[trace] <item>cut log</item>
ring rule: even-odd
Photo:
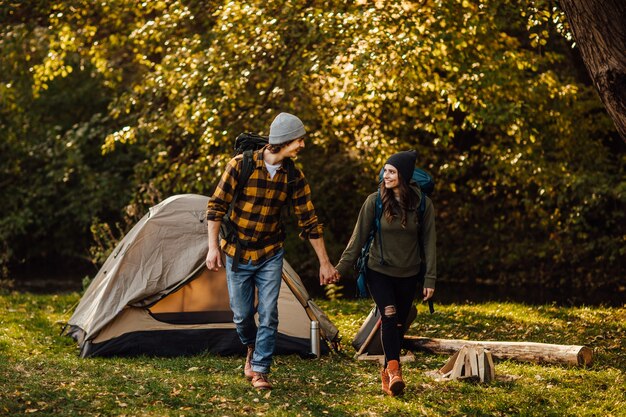
[[[449,359],[446,363],[439,371],[439,372],[445,376],[449,376],[450,375],[452,371],[457,358],[459,354],[459,351],[456,351]]]
[[[488,367],[487,369],[487,373],[485,368],[486,356],[484,353],[485,352],[483,348],[478,346],[477,350],[478,358],[477,356],[478,362],[478,372],[480,380],[484,381],[485,380],[485,376],[488,375]],[[489,374],[488,379],[490,376]]]
[[[493,380],[495,380],[495,366],[493,362],[492,355],[490,351],[485,350],[484,361],[485,365],[484,374],[484,379],[482,379],[486,382],[489,382]]]
[[[470,359],[470,355],[472,354],[476,354],[475,350],[469,347],[465,349],[464,362],[463,360],[464,369],[462,375],[463,376],[469,377],[473,375],[472,372]]]
[[[472,347],[468,348],[468,353],[467,357],[469,361],[470,367],[469,365],[470,372],[469,370],[469,375],[479,375],[477,359],[478,352],[476,348]]]
[[[462,347],[459,351],[458,355],[454,363],[452,372],[450,376],[450,379],[457,379],[462,376],[462,372],[464,364],[466,351],[466,347]]]
[[[509,359],[527,362],[565,364],[579,366],[589,366],[593,360],[592,350],[585,346],[569,345],[562,345],[528,342],[473,341],[464,340],[442,339],[426,338],[411,336],[404,336],[404,348],[412,350],[423,351],[438,354],[451,354],[456,352],[464,346],[482,347],[489,350],[495,359]]]

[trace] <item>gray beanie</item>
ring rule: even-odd
[[[282,112],[272,122],[270,127],[269,144],[273,145],[277,145],[297,139],[305,135],[306,133],[303,123],[298,117],[288,113]]]

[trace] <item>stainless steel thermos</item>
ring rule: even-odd
[[[319,322],[314,320],[310,324],[310,334],[311,354],[319,358],[320,356],[320,343]]]

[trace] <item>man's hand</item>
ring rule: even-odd
[[[223,266],[222,261],[222,252],[219,245],[219,230],[221,222],[219,221],[207,221],[208,233],[208,253],[206,259],[206,265],[209,270],[216,271]]]
[[[314,239],[310,239],[311,244],[315,251],[317,256],[320,263],[320,270],[319,274],[320,280],[320,285],[324,285],[334,283],[338,280],[339,276],[338,272],[330,262],[325,247],[324,242],[322,238],[316,238]]]
[[[426,301],[431,298],[434,294],[435,290],[432,288],[425,288],[423,289],[423,293],[424,297],[423,300]]]
[[[220,248],[211,248],[208,252],[206,259],[206,265],[209,270],[216,271],[223,266],[222,263],[222,256]]]

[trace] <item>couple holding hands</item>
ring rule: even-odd
[[[383,168],[383,180],[378,191],[368,196],[361,209],[352,236],[336,267],[332,265],[325,249],[322,226],[318,221],[311,198],[311,189],[301,170],[287,164],[304,149],[306,130],[299,117],[281,112],[270,125],[269,144],[253,153],[251,173],[245,187],[236,188],[242,169],[243,155],[235,156],[228,164],[207,206],[208,242],[207,267],[213,270],[225,266],[231,307],[238,335],[247,349],[244,373],[255,389],[271,389],[272,385],[268,379],[278,326],[278,298],[282,277],[284,230],[280,219],[282,206],[292,204],[301,232],[299,237],[309,240],[320,262],[320,285],[331,284],[349,275],[370,233],[374,221],[377,196],[382,200],[382,213],[379,231],[375,235],[370,249],[366,272],[366,283],[380,313],[382,323],[381,335],[385,358],[381,372],[382,390],[389,395],[400,395],[404,388],[399,359],[405,324],[418,284],[418,274],[423,261],[425,267],[423,296],[425,301],[433,296],[436,279],[436,240],[433,204],[411,179],[417,156],[415,151],[399,152],[389,157]],[[226,215],[236,231],[236,240],[220,239],[220,227]],[[426,199],[423,214],[417,214],[422,199]],[[258,308],[254,307],[255,289],[258,293]],[[255,311],[259,316],[258,327],[254,319]],[[232,200],[236,202],[229,213]],[[226,261],[223,266],[222,250]]]

